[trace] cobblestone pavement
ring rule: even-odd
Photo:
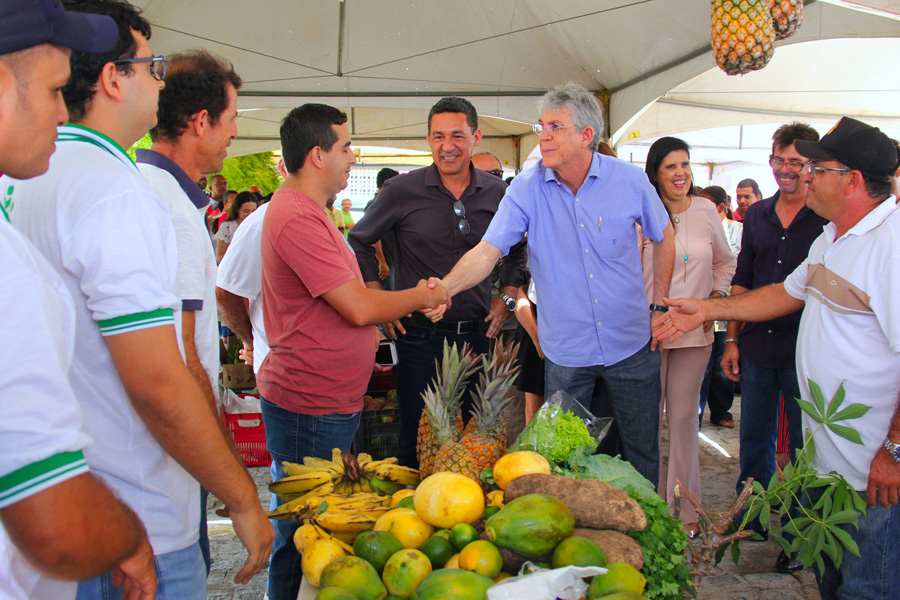
[[[789,575],[776,573],[774,565],[779,550],[774,541],[741,544],[742,553],[739,565],[735,566],[728,555],[702,583],[698,598],[702,600],[820,600],[812,570]],[[208,600],[261,600],[265,597],[266,572],[257,575],[246,587],[235,584],[232,579],[243,563],[246,555],[228,520],[216,515],[214,510],[223,506],[211,495],[208,514],[211,548],[213,559],[212,571],[208,581]],[[734,488],[738,473],[738,429],[726,429],[710,425],[707,420],[701,430],[700,453],[702,504],[708,511],[722,511],[727,509],[734,497]],[[266,487],[270,480],[267,467],[254,467],[250,469],[260,488],[260,499],[267,507],[269,500],[269,494]],[[736,398],[733,412],[739,428],[740,410],[740,398]],[[664,453],[666,433],[664,429]]]

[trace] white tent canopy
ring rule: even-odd
[[[729,79],[715,67],[709,46],[710,3],[700,0],[459,0],[449,3],[384,0],[137,0],[153,26],[153,51],[165,54],[199,46],[230,59],[245,81],[239,97],[239,137],[232,146],[232,156],[278,148],[278,124],[287,110],[306,102],[327,102],[348,112],[355,144],[423,149],[427,109],[442,95],[461,95],[472,101],[483,118],[482,130],[486,138],[479,150],[489,150],[511,165],[520,166],[536,141],[529,128],[536,118],[536,100],[546,89],[563,81],[577,81],[608,101],[608,131],[614,143],[627,137],[648,138],[684,130],[686,120],[707,127],[791,114],[851,114],[889,119],[900,118],[900,95],[892,69],[897,46],[880,46],[877,52],[855,42],[900,40],[900,0],[855,2],[886,12],[873,14],[822,1],[808,2],[800,31],[776,49],[774,60],[760,73]],[[837,65],[823,59],[818,40],[832,40],[828,56],[841,58]],[[779,93],[746,92],[751,86]],[[846,87],[861,93],[844,93]]]

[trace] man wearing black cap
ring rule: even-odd
[[[59,127],[57,148],[46,174],[29,180],[5,179],[0,186],[15,202],[11,222],[38,248],[65,284],[73,298],[77,347],[69,367],[70,381],[85,414],[84,429],[95,441],[84,453],[89,465],[143,521],[154,554],[159,585],[168,596],[182,600],[206,600],[206,572],[198,539],[200,515],[199,482],[227,504],[237,533],[250,556],[234,580],[245,583],[266,564],[274,532],[259,502],[256,486],[225,436],[217,418],[184,362],[179,343],[182,304],[177,294],[177,248],[171,216],[125,151],[157,123],[158,98],[166,71],[166,57],[154,56],[150,45],[151,28],[138,9],[123,0],[65,0],[69,9],[111,16],[118,26],[116,44],[105,52],[71,52],[71,77],[61,91],[72,124]],[[79,583],[78,600],[116,597],[114,570]]]
[[[785,281],[723,300],[666,300],[674,308],[654,322],[654,337],[663,340],[677,337],[708,319],[766,320],[803,308],[797,347],[797,366],[802,398],[812,399],[809,381],[815,382],[827,402],[841,390],[847,395],[836,411],[857,404],[868,408],[836,423],[845,429],[826,428],[804,413],[804,428],[812,432],[816,450],[814,466],[821,473],[837,472],[866,499],[869,507],[857,526],[841,526],[858,546],[859,557],[845,550],[840,570],[823,554],[824,568],[816,573],[822,599],[857,598],[886,600],[900,598],[900,432],[900,304],[896,301],[900,294],[900,209],[890,191],[890,178],[897,169],[898,157],[892,141],[876,128],[846,116],[818,142],[798,140],[795,149],[810,161],[807,203],[819,215],[831,221],[810,249],[809,256]],[[849,426],[859,435],[855,443],[846,432]],[[813,503],[825,488],[818,488],[810,495]]]
[[[0,596],[16,599],[74,599],[77,579],[89,578],[117,566],[130,598],[154,598],[156,587],[152,551],[139,518],[90,472],[83,451],[92,441],[81,429],[83,416],[67,376],[74,340],[74,315],[71,298],[60,279],[35,248],[14,230],[7,219],[13,207],[6,192],[0,202],[0,298],[6,323],[0,361],[5,365],[0,377],[0,508]],[[44,174],[55,147],[56,126],[68,120],[60,91],[69,77],[69,48],[85,51],[107,50],[115,43],[116,31],[113,21],[106,17],[65,12],[58,3],[48,0],[2,1],[0,9],[0,172],[22,179]]]

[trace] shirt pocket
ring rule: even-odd
[[[618,259],[623,257],[630,252],[637,251],[639,242],[635,232],[634,224],[618,223],[614,222],[610,223],[603,222],[596,225],[599,230],[599,234],[596,240],[596,246],[601,258],[606,259]]]

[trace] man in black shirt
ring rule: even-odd
[[[395,286],[397,290],[414,287],[420,279],[445,276],[462,255],[479,243],[497,209],[507,186],[502,180],[472,167],[471,156],[481,139],[476,110],[463,98],[450,97],[439,100],[429,112],[427,140],[431,148],[434,162],[431,166],[398,176],[387,182],[368,212],[350,232],[349,241],[357,256],[362,274],[369,287],[381,288],[373,244],[391,231],[394,235]],[[397,337],[398,364],[393,368],[400,407],[400,432],[397,456],[402,465],[417,466],[416,436],[423,405],[421,394],[435,375],[435,359],[440,360],[444,339],[451,344],[468,342],[478,354],[489,351],[488,338],[496,335],[508,315],[505,305],[491,311],[490,280],[490,276],[476,287],[457,296],[442,320],[435,324],[418,313],[385,326],[386,334]],[[511,255],[501,276],[505,294],[514,297],[517,288],[525,282],[525,253],[523,247],[516,257]],[[463,397],[463,415],[467,420],[471,406],[470,393]]]

